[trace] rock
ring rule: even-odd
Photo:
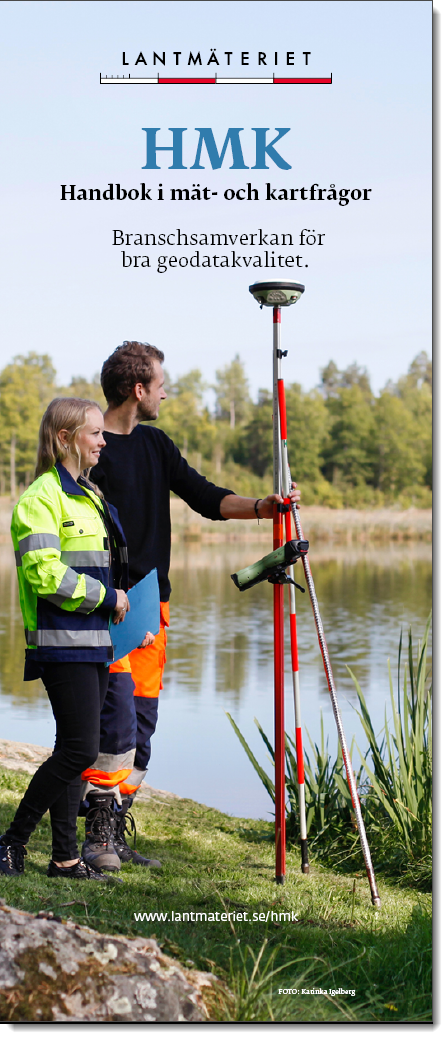
[[[35,745],[2,739],[0,739],[0,765],[7,769],[24,771],[31,775],[34,774],[37,769],[52,753],[50,749]]]
[[[0,766],[14,771],[23,771],[33,775],[41,764],[53,753],[51,749],[36,745],[4,739],[0,739]],[[180,795],[152,787],[144,781],[139,789],[138,800],[162,799],[162,802],[181,799]]]
[[[179,963],[164,955],[155,940],[106,935],[70,922],[63,922],[42,913],[37,917],[10,907],[0,900],[0,1021],[16,1022],[201,1022],[209,1019],[203,995],[203,988],[211,994],[215,979],[213,975],[184,969]]]

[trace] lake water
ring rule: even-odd
[[[272,740],[273,731],[272,587],[266,583],[240,594],[228,575],[270,551],[267,544],[234,543],[212,545],[178,543],[173,546],[171,620],[164,688],[160,699],[159,722],[147,779],[150,784],[199,801],[238,816],[271,818],[272,805],[224,714],[229,711],[263,766],[267,767],[266,751],[253,721],[255,715]],[[395,544],[389,547],[313,549],[311,563],[347,738],[355,735],[363,751],[366,743],[355,709],[357,698],[345,665],[352,667],[365,694],[377,734],[383,729],[385,708],[390,716],[387,660],[389,656],[395,681],[399,635],[411,626],[415,641],[422,635],[431,604],[431,550],[428,544],[411,545]],[[51,746],[54,735],[53,718],[41,682],[22,682],[24,643],[13,554],[8,544],[0,547],[0,730],[3,738]],[[302,723],[314,741],[319,739],[321,711],[332,754],[336,751],[336,732],[308,595],[297,594]],[[292,734],[294,729],[291,676],[288,663],[285,690],[286,730]],[[296,579],[303,584],[301,564],[296,565]]]

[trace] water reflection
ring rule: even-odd
[[[272,662],[272,588],[266,583],[240,594],[229,579],[230,571],[245,565],[260,555],[260,546],[234,545],[218,549],[211,546],[176,550],[171,576],[174,602],[167,685],[181,681],[197,696],[205,676],[213,670],[215,692],[238,704],[244,701],[254,683],[262,688],[266,681],[266,669]],[[353,686],[345,671],[347,664],[355,670],[367,697],[379,665],[384,666],[388,656],[395,656],[401,627],[405,632],[410,625],[421,632],[429,612],[431,600],[431,546],[415,547],[396,546],[379,551],[361,549],[313,551],[313,573],[334,671],[340,688],[354,701]],[[301,667],[319,675],[319,691],[327,697],[325,677],[320,671],[320,655],[308,596],[297,592],[296,599],[299,645]]]
[[[179,544],[174,545],[172,572],[172,612],[165,683],[148,782],[241,815],[268,815],[271,805],[223,714],[229,710],[263,762],[264,751],[252,721],[255,714],[272,736],[272,588],[266,583],[240,594],[228,575],[270,551],[268,544],[228,543],[223,545]],[[311,564],[348,738],[360,732],[353,706],[357,699],[345,665],[354,669],[365,695],[378,733],[382,727],[388,698],[387,657],[395,668],[399,634],[411,625],[416,637],[422,633],[431,604],[431,548],[427,544],[381,548],[313,548]],[[24,643],[12,549],[0,545],[0,703],[3,737],[51,745],[54,725],[41,682],[22,683]],[[335,742],[335,729],[308,596],[296,593],[303,723],[317,740],[320,713],[323,709],[331,747]],[[293,731],[291,679],[286,680],[286,728]]]

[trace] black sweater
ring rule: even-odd
[[[169,571],[171,539],[170,504],[171,489],[195,511],[212,520],[221,520],[220,502],[231,490],[215,486],[188,465],[173,442],[161,429],[138,424],[129,436],[105,431],[106,446],[102,449],[99,464],[92,469],[90,477],[101,489],[106,499],[117,508],[128,546],[130,579],[133,584],[143,578],[152,568],[157,567],[161,601],[167,601],[170,593]]]

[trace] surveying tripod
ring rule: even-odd
[[[292,484],[288,458],[286,405],[284,384],[281,373],[281,362],[286,353],[281,350],[281,308],[295,303],[304,292],[304,286],[294,281],[282,280],[255,283],[248,288],[260,306],[273,307],[273,492],[283,497],[283,503],[274,506],[273,529],[273,552],[257,563],[231,576],[240,591],[266,578],[273,586],[274,610],[274,698],[275,794],[275,838],[276,882],[284,884],[286,868],[285,765],[284,692],[284,585],[288,584],[292,675],[293,681],[296,736],[297,771],[299,794],[302,872],[309,872],[307,845],[304,765],[300,711],[298,650],[295,602],[295,587],[299,587],[292,577],[292,566],[300,557],[309,594],[329,692],[345,767],[347,780],[370,888],[372,904],[377,907],[381,905],[362,816],[353,768],[342,722],[331,665],[307,552],[309,543],[304,540],[298,507],[290,499]],[[297,541],[291,539],[293,517]]]

